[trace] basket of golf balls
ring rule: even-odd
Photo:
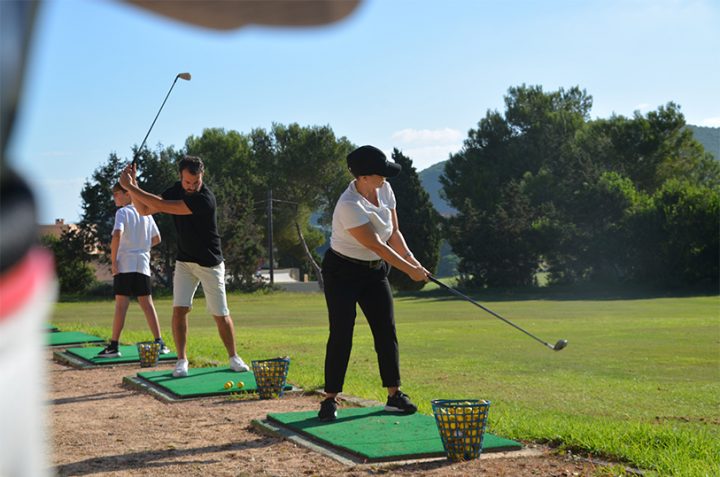
[[[451,461],[460,461],[476,459],[480,457],[488,414],[490,401],[482,400],[432,400],[431,404],[438,429],[446,454]]]
[[[251,361],[257,387],[257,391],[261,399],[270,399],[280,397],[283,395],[286,383],[290,360],[286,357],[284,358],[278,358],[263,360],[257,360]]]
[[[137,348],[141,367],[152,367],[157,366],[160,352],[160,344],[156,342],[137,342]]]

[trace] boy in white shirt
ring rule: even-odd
[[[113,323],[112,337],[109,345],[96,356],[109,358],[121,356],[118,346],[119,340],[124,324],[131,296],[136,296],[139,304],[145,315],[149,327],[154,336],[156,342],[160,344],[160,353],[165,354],[170,352],[162,339],[158,317],[152,299],[152,290],[150,266],[150,249],[161,242],[159,230],[151,215],[141,216],[133,206],[130,194],[118,183],[113,186],[113,196],[115,204],[119,208],[116,213],[111,244],[111,268],[113,276],[113,288],[115,296],[115,313]]]

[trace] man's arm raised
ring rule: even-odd
[[[166,200],[161,197],[142,190],[137,184],[135,177],[135,168],[134,164],[130,164],[122,171],[119,181],[123,188],[125,188],[131,196],[134,204],[141,215],[149,215],[160,212],[176,215],[189,215],[193,213],[182,200]]]

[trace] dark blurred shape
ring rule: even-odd
[[[22,81],[32,29],[38,2],[34,0],[0,0],[0,120],[1,136],[0,163],[4,163],[7,143],[10,136],[22,88]]]
[[[25,181],[8,166],[5,155],[16,114],[22,89],[24,71],[31,37],[32,27],[37,9],[37,2],[30,0],[0,0],[0,117],[1,137],[0,162],[0,275],[23,259],[28,250],[34,245],[37,234],[35,205],[32,193]]]
[[[346,17],[356,9],[361,0],[244,0],[240,1],[224,0],[196,0],[174,1],[140,0],[124,0],[128,3],[163,16],[189,24],[217,30],[229,30],[249,25],[286,26],[298,27],[322,25],[338,21]]]
[[[35,204],[31,190],[25,181],[17,174],[9,168],[3,165],[0,177],[0,275],[20,261],[31,247],[36,245],[37,229],[37,220]]]

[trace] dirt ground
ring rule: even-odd
[[[343,476],[390,475],[447,477],[454,476],[594,476],[603,474],[602,470],[589,462],[555,454],[540,447],[538,456],[526,457],[490,458],[491,453],[479,460],[457,463],[441,460],[387,464],[365,464],[347,465],[283,439],[264,435],[251,428],[251,420],[264,418],[267,413],[317,409],[321,398],[314,395],[290,395],[274,400],[233,400],[222,397],[167,403],[123,385],[122,377],[135,375],[141,368],[132,366],[121,366],[80,370],[55,362],[49,351],[47,412],[51,427],[50,461],[59,476],[107,475],[118,476],[160,475],[165,476]]]

